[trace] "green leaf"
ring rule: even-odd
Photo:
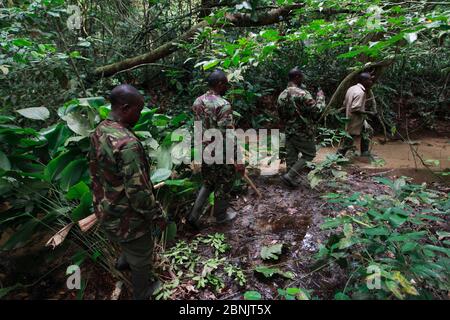
[[[384,227],[376,227],[374,228],[367,228],[363,229],[363,231],[366,235],[373,236],[387,236],[390,234],[390,230],[388,228]]]
[[[71,218],[73,222],[77,222],[82,219],[90,215],[91,213],[92,201],[93,199],[91,191],[87,192],[82,196],[80,200],[80,204],[74,209],[70,215]]]
[[[440,252],[445,254],[450,257],[450,249],[448,248],[441,247],[433,245],[425,245],[424,248],[431,250]]]
[[[206,71],[210,69],[215,67],[216,66],[220,63],[220,60],[213,60],[208,62],[204,64],[203,65],[203,70]]]
[[[58,123],[58,124],[42,130],[40,132],[46,139],[48,143],[48,147],[51,152],[51,156],[55,154],[61,146],[63,146],[66,141],[72,134],[71,130],[63,123]]]
[[[287,287],[286,292],[289,295],[294,296],[298,299],[296,300],[310,300],[310,297],[307,291],[303,289],[299,288],[288,288]]]
[[[190,187],[194,184],[192,182],[187,179],[175,179],[171,180],[166,180],[165,183],[168,186],[173,186],[186,187]]]
[[[255,269],[256,272],[263,274],[266,278],[270,278],[275,275],[280,275],[284,277],[289,279],[293,279],[294,278],[294,274],[291,272],[284,272],[278,268],[271,268],[264,266],[257,266]]]
[[[7,171],[11,170],[11,164],[8,158],[4,152],[0,151],[0,169]]]
[[[413,232],[404,234],[396,235],[392,236],[387,239],[390,241],[406,241],[417,240],[423,238],[426,234],[426,232],[425,231],[421,231],[419,232]]]
[[[273,259],[278,260],[279,257],[277,256],[279,255],[283,252],[282,251],[283,244],[275,244],[277,245],[269,246],[263,246],[260,254],[262,259],[265,260]]]
[[[43,107],[31,107],[33,108],[28,108],[17,110],[15,111],[24,117],[29,119],[38,120],[45,120],[49,118],[50,114],[49,110],[47,108]]]
[[[45,169],[44,173],[47,180],[47,181],[51,181],[60,179],[61,175],[61,173],[66,167],[73,159],[76,155],[77,154],[73,151],[66,151],[55,158],[48,163]]]
[[[20,47],[28,47],[32,46],[33,43],[30,41],[26,39],[22,38],[18,38],[11,41],[13,45]]]
[[[84,194],[90,192],[90,190],[88,186],[85,182],[82,181],[71,187],[66,195],[66,198],[69,200],[76,200],[74,199],[80,200]]]
[[[334,299],[337,300],[351,300],[351,298],[347,295],[341,292],[339,292],[335,294]]]
[[[161,169],[158,169],[153,173],[151,177],[151,181],[154,183],[158,183],[168,179],[171,176],[172,172],[171,170],[163,168],[159,168]]]
[[[67,125],[72,131],[81,136],[88,137],[91,129],[90,127],[89,120],[81,115],[81,114],[74,112],[72,112],[62,117],[63,120],[66,121]]]
[[[385,283],[387,288],[399,299],[403,300],[404,298],[403,294],[400,291],[399,287],[397,283],[393,281],[387,280]]]
[[[348,223],[347,222],[344,226],[343,231],[346,238],[347,236],[347,238],[352,236],[353,234],[353,228],[352,224]]]
[[[88,166],[86,159],[79,159],[73,161],[61,172],[61,176],[60,185],[63,190],[67,191],[72,186],[78,183],[83,176],[87,174],[87,170]]]
[[[407,221],[407,217],[394,214],[393,214],[389,216],[390,223],[391,222],[395,228],[400,226]]]
[[[12,116],[0,115],[0,123],[4,123],[13,122],[15,119],[16,118]]]
[[[261,300],[262,298],[261,294],[259,292],[255,291],[248,291],[244,293],[244,300]]]
[[[404,253],[409,252],[414,250],[418,245],[416,242],[406,242],[401,248],[401,252]]]

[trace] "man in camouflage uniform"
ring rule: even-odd
[[[208,199],[211,192],[214,192],[215,197],[214,204],[214,215],[218,223],[222,223],[235,219],[236,213],[228,211],[230,198],[230,194],[236,175],[235,164],[228,164],[225,157],[227,129],[234,129],[232,111],[230,103],[222,97],[226,92],[228,88],[228,80],[224,72],[216,70],[207,79],[209,91],[205,94],[196,99],[192,107],[194,114],[195,121],[201,121],[203,131],[210,129],[217,129],[221,132],[224,142],[222,164],[207,164],[202,160],[201,171],[203,183],[192,210],[188,218],[190,225],[199,230],[199,220],[203,212],[205,204]],[[212,141],[203,141],[203,146],[208,146]]]
[[[349,151],[356,149],[354,145],[355,140],[360,139],[361,156],[366,157],[371,157],[369,150],[371,137],[373,133],[372,127],[368,124],[367,119],[368,115],[375,115],[377,112],[366,111],[366,104],[368,100],[368,95],[373,85],[373,78],[371,74],[366,72],[364,72],[359,75],[358,83],[355,85],[349,88],[345,96],[344,105],[346,109],[346,117],[350,120],[346,126],[346,131],[350,137],[344,138],[337,153],[343,156]]]
[[[280,95],[278,99],[278,111],[280,118],[283,123],[286,136],[287,159],[286,160],[288,172],[280,178],[287,186],[295,188],[299,186],[296,179],[304,169],[308,161],[312,161],[316,155],[316,122],[319,118],[322,111],[325,106],[325,97],[323,91],[320,90],[317,94],[317,98],[315,101],[309,92],[301,87],[303,79],[303,74],[299,68],[296,67],[288,73],[289,80],[288,87]]]
[[[113,89],[110,96],[112,107],[110,115],[107,120],[101,122],[91,136],[90,163],[90,171],[92,179],[93,198],[95,213],[110,240],[119,244],[122,250],[122,255],[118,264],[121,269],[131,268],[134,299],[138,300],[149,299],[156,283],[150,283],[149,274],[151,267],[153,246],[152,229],[156,222],[161,222],[162,209],[155,199],[149,173],[149,165],[142,144],[130,129],[137,123],[144,104],[143,96],[133,87],[128,85],[122,85]]]

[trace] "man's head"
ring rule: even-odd
[[[218,69],[214,71],[208,76],[207,81],[209,88],[213,90],[217,93],[221,95],[225,94],[229,87],[228,80],[226,74],[222,71]]]
[[[371,74],[367,72],[364,72],[359,74],[359,83],[360,83],[367,89],[369,89],[373,86],[374,82],[374,78]]]
[[[288,75],[289,81],[295,83],[296,85],[300,85],[303,81],[304,76],[302,71],[297,67],[295,67],[289,71]]]
[[[115,87],[111,92],[110,97],[112,112],[116,119],[122,123],[129,127],[133,127],[138,121],[142,110],[144,105],[144,98],[137,89],[130,85],[125,84]]]

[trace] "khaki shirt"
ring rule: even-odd
[[[365,119],[365,115],[354,113],[356,111],[366,111],[365,107],[367,99],[366,89],[362,84],[358,83],[358,84],[353,86],[349,88],[345,96],[344,105],[346,109],[346,117],[351,120],[347,125],[346,130],[350,135],[354,135],[358,136],[361,135]]]

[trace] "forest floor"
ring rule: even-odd
[[[265,299],[278,299],[278,288],[298,287],[310,290],[314,296],[325,299],[332,298],[338,288],[344,287],[348,277],[341,268],[335,266],[319,267],[315,264],[314,256],[320,244],[324,243],[329,237],[329,232],[321,230],[320,226],[324,219],[339,214],[332,204],[326,202],[321,196],[329,192],[337,192],[351,194],[357,192],[376,195],[390,193],[389,188],[373,180],[377,174],[390,177],[411,176],[416,183],[428,182],[430,186],[448,192],[448,181],[441,181],[412,156],[410,144],[395,141],[384,144],[376,143],[372,152],[385,161],[382,167],[364,161],[356,156],[345,169],[348,173],[346,181],[337,183],[327,183],[313,190],[307,186],[303,186],[296,190],[289,190],[281,184],[277,173],[267,176],[253,176],[254,181],[263,195],[260,200],[250,188],[246,193],[235,198],[231,205],[239,214],[233,222],[219,226],[214,224],[211,215],[206,220],[206,227],[200,234],[194,233],[188,228],[181,228],[177,238],[188,242],[200,235],[222,233],[231,248],[226,255],[226,260],[244,271],[247,281],[243,287],[229,280],[220,292],[208,288],[196,290],[192,281],[188,281],[174,290],[171,297],[177,299],[242,299],[244,291],[257,290]],[[7,295],[6,299],[77,299],[77,292],[65,289],[65,270],[75,250],[74,248],[61,248],[54,251],[55,260],[43,260],[39,258],[46,249],[44,245],[48,237],[44,235],[30,246],[13,253],[9,260],[10,267],[3,272],[0,264],[0,282],[13,284],[18,282],[32,284],[24,288],[16,290]],[[83,299],[109,299],[114,289],[115,280],[108,272],[92,262],[88,261],[82,265],[82,273],[87,281]],[[443,170],[450,167],[450,150],[449,139],[445,137],[430,137],[415,140],[413,146],[424,160],[440,160],[436,170]],[[278,276],[268,279],[253,271],[255,267],[260,265],[274,267],[294,274],[294,280]],[[268,263],[260,258],[261,247],[275,244],[283,244],[283,251],[278,261]],[[315,161],[322,161],[327,154],[336,152],[331,148],[322,148]],[[129,289],[124,289],[120,299],[126,299],[130,297]]]

